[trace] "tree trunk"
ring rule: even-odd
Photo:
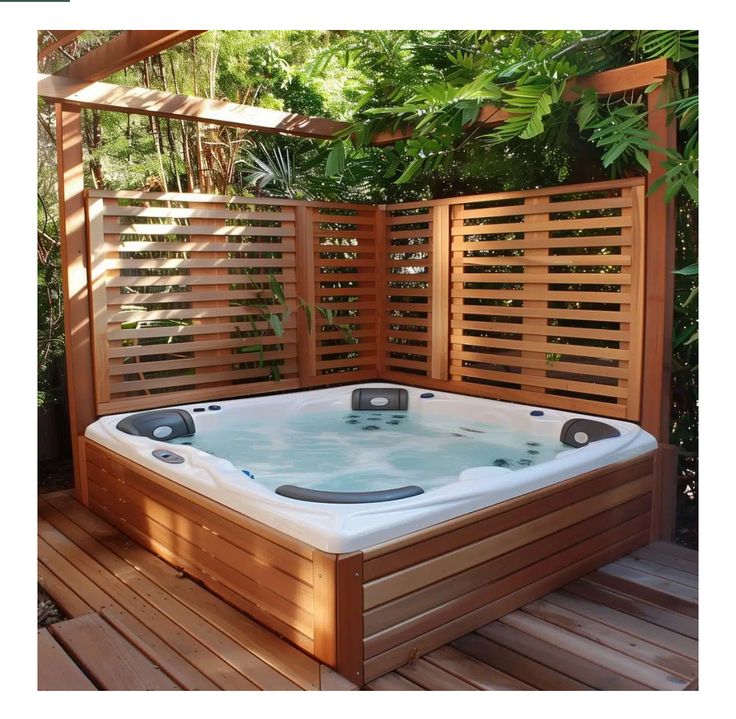
[[[195,174],[192,164],[189,140],[186,129],[186,125],[184,121],[180,119],[179,124],[181,133],[182,155],[185,167],[187,178],[187,188],[190,193],[195,190]],[[171,75],[175,93],[179,95],[179,87],[172,55],[169,55]]]

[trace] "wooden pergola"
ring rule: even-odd
[[[272,587],[262,565],[229,585],[224,598],[311,655],[361,685],[404,663],[412,642],[424,653],[650,541],[674,535],[677,449],[670,445],[670,354],[673,311],[675,236],[674,204],[647,190],[662,174],[663,150],[676,147],[675,124],[668,122],[663,81],[672,70],[667,60],[646,62],[568,81],[564,96],[572,99],[586,88],[605,96],[658,86],[647,95],[649,128],[662,151],[650,150],[648,177],[379,206],[209,195],[84,189],[81,110],[91,108],[329,140],[345,133],[348,123],[101,81],[111,74],[202,32],[203,31],[125,31],[52,75],[38,75],[38,94],[55,105],[68,393],[77,500],[210,587],[209,558],[217,556],[223,537],[246,553],[258,546],[305,571],[308,583],[285,575]],[[385,543],[347,554],[332,554],[290,539],[281,532],[182,487],[85,438],[85,429],[101,415],[158,406],[377,379],[636,421],[659,441],[656,452],[569,479],[561,488],[548,487]],[[291,318],[286,337],[272,353],[288,370],[277,383],[239,365],[232,348],[244,341],[234,323],[251,291],[230,273],[253,268],[262,282],[270,265],[276,265],[284,279],[286,298],[331,299],[338,308],[354,303],[357,351],[337,353],[334,326],[308,331],[304,318]],[[167,369],[170,358],[144,343],[161,330],[145,328],[126,335],[120,323],[150,311],[150,317],[178,316],[190,322],[164,336],[187,335],[192,357],[172,360],[187,378],[135,375],[124,361],[148,356],[148,374]],[[486,308],[485,323],[477,321],[477,285],[503,284],[497,265],[517,264],[522,305]],[[147,505],[159,507],[158,518],[209,546],[196,561],[162,534],[147,536]],[[478,258],[466,237],[479,233],[476,221],[486,223],[484,248],[498,249],[498,232],[525,238],[511,241],[525,256]],[[544,357],[562,346],[546,343],[560,332],[547,323],[560,317],[598,325],[563,328],[577,339],[551,372]],[[503,582],[469,586],[457,596],[456,573],[473,583],[478,563],[509,562]],[[582,273],[577,265],[599,266],[601,257],[584,256],[588,246],[619,248],[605,260],[613,269],[597,295],[587,289],[601,285],[601,275]],[[491,556],[477,549],[493,541],[500,512],[517,538],[513,553],[501,540]],[[299,610],[276,617],[260,599],[261,582],[278,604],[301,596]],[[81,31],[47,31],[52,40],[39,51],[40,58],[75,40]],[[423,336],[423,364],[408,350],[399,359],[391,338],[415,343]],[[562,266],[589,306],[580,309],[576,293],[554,290]],[[504,109],[488,105],[476,121],[491,126],[506,120]],[[379,147],[409,136],[410,127],[373,137]],[[514,341],[471,335],[474,330],[497,332],[514,332]],[[405,289],[417,267],[426,275],[425,287]],[[168,290],[172,309],[162,310],[156,282]],[[105,494],[119,502],[115,511],[95,499]],[[485,297],[507,298],[508,290],[485,290]],[[340,253],[335,238],[349,240],[349,255]],[[602,338],[617,344],[603,347],[584,343]],[[158,253],[152,258],[133,257],[142,248]],[[405,298],[422,297],[422,313]],[[585,348],[594,362],[579,362]],[[135,297],[132,315],[122,310]],[[544,555],[551,541],[558,554]]]

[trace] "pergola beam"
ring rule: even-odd
[[[348,128],[348,123],[334,121],[324,118],[312,117],[223,101],[177,94],[141,87],[127,87],[108,83],[77,81],[55,75],[38,74],[38,94],[53,103],[62,103],[66,106],[81,107],[136,114],[151,115],[162,117],[236,127],[273,134],[280,133],[318,139],[333,139],[340,132]]]
[[[84,31],[80,30],[47,30],[55,39],[40,49],[38,55],[38,60],[40,61],[56,50],[65,46],[72,42]]]
[[[103,79],[144,59],[204,32],[203,30],[188,31],[176,30],[129,30],[120,33],[109,41],[74,61],[58,72],[58,76],[91,82]]]
[[[351,127],[349,123],[238,104],[230,102],[176,94],[139,87],[129,87],[51,75],[38,76],[38,93],[50,102],[62,102],[71,106],[156,116],[243,128],[273,134],[286,134],[318,139],[330,140]],[[563,97],[568,100],[574,99],[587,87],[603,95],[639,90],[662,80],[668,74],[667,60],[653,60],[567,81]],[[503,108],[489,104],[482,107],[474,125],[492,127],[504,122],[510,114]],[[382,131],[375,135],[370,144],[384,146],[412,136],[413,130],[410,126],[393,131]],[[170,38],[169,46],[181,41],[181,37],[177,39]],[[187,31],[191,35],[200,31]],[[109,47],[112,41],[99,50]],[[106,69],[102,76],[110,74]],[[71,65],[65,69],[67,75]],[[80,62],[96,51],[79,60]],[[135,31],[141,34],[149,31]]]

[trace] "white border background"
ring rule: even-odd
[[[727,428],[734,415],[733,368],[736,346],[733,340],[734,270],[736,259],[734,231],[729,222],[736,159],[732,142],[734,34],[726,15],[708,11],[703,2],[619,1],[612,3],[547,2],[442,4],[380,0],[351,4],[347,2],[201,3],[189,5],[168,0],[124,0],[120,2],[73,0],[69,3],[1,2],[3,95],[0,110],[3,133],[0,209],[3,230],[2,371],[7,396],[2,428],[7,448],[3,463],[2,580],[2,683],[6,710],[80,717],[102,715],[107,719],[139,712],[145,717],[161,714],[178,717],[245,714],[287,712],[311,717],[347,710],[353,719],[381,712],[388,716],[478,715],[543,713],[548,716],[640,717],[655,712],[684,716],[694,712],[720,713],[733,703],[734,588],[730,587],[736,478],[725,451],[734,441]],[[101,29],[203,28],[224,29],[522,28],[649,28],[698,29],[701,33],[701,126],[703,165],[701,227],[701,398],[700,542],[701,548],[701,690],[696,693],[482,693],[351,693],[347,694],[225,693],[209,696],[162,693],[88,694],[36,693],[35,600],[36,449],[35,282],[36,104],[35,86],[37,30],[42,27]]]

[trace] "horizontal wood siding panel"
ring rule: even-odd
[[[593,471],[449,521],[379,545],[364,551],[365,562],[364,577],[367,582],[411,566],[513,527],[592,496],[600,491],[599,483],[611,489],[636,479],[649,476],[654,472],[654,454],[649,454],[644,457]]]
[[[646,544],[649,538],[647,528],[614,541],[617,533],[629,533],[633,527],[625,527],[576,545],[578,552],[572,556],[569,551],[548,559],[517,577],[520,587],[495,600],[485,596],[478,608],[469,611],[457,605],[449,615],[436,617],[431,626],[420,634],[376,656],[366,660],[364,666],[364,680],[369,681],[409,661],[414,657],[430,651],[504,615],[586,573],[603,564]],[[645,527],[647,518],[640,525]]]
[[[623,504],[593,516],[588,519],[477,565],[471,568],[365,612],[364,619],[366,637],[370,637],[416,614],[427,610],[501,577],[589,537],[649,511],[651,507],[651,496],[643,495]]]
[[[653,454],[587,474],[499,505],[447,522],[364,552],[364,678],[366,682],[411,659],[482,625],[647,542],[654,483]]]
[[[210,589],[310,653],[314,651],[314,634],[313,549],[231,510],[213,511],[216,503],[182,487],[168,488],[172,483],[162,477],[154,479],[153,473],[87,440],[87,466],[91,507],[113,524],[168,561],[201,581]]]

